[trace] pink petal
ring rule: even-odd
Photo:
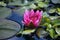
[[[44,15],[43,14],[43,11],[40,11],[40,16]]]
[[[36,12],[37,19],[38,17],[39,21],[42,17],[42,11],[38,12],[40,11],[38,9]]]
[[[36,28],[38,26],[40,21],[41,21],[42,17],[42,11],[39,12],[39,10],[36,11],[36,13],[34,13],[34,10],[28,11],[30,10],[25,10],[24,19],[23,23],[28,26],[29,26],[31,22],[33,23]]]
[[[30,12],[30,15],[28,16],[33,17],[34,15],[34,11],[33,8]]]
[[[37,19],[37,17],[34,17],[32,20],[34,23]]]
[[[39,19],[38,17],[40,17],[40,13],[38,9],[35,14],[35,16]]]
[[[24,19],[25,20],[29,19],[29,11],[27,10],[25,10]]]
[[[25,17],[29,17],[29,11],[27,10],[25,10],[24,17],[25,19]]]
[[[29,16],[29,11],[27,10],[25,10],[24,19],[25,24],[28,25],[29,25],[30,21]]]
[[[34,22],[34,26],[38,27],[39,23],[39,20],[38,20]]]
[[[43,11],[40,11],[40,22],[41,20],[43,15]]]
[[[29,18],[24,18],[24,21],[27,25],[31,22]]]

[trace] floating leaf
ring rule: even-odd
[[[60,36],[60,28],[55,28],[56,31],[59,36]]]
[[[50,2],[50,0],[45,0],[45,2]]]
[[[60,16],[60,8],[57,8],[57,12]]]
[[[43,2],[39,2],[38,5],[39,7],[43,8],[44,7],[48,7],[48,4],[47,4]]]
[[[43,17],[42,19],[42,23],[40,24],[50,23],[51,21],[49,17]]]
[[[54,27],[56,32],[60,37],[60,23],[56,23],[58,24],[54,24]]]
[[[36,9],[38,7],[36,5],[32,4],[31,3],[30,8]]]
[[[11,2],[7,5],[21,5],[22,4],[20,0],[16,0],[13,2]]]
[[[11,37],[15,35],[20,29],[20,25],[17,23],[16,22],[4,19],[1,19],[0,17],[0,39],[10,38]]]
[[[9,9],[5,7],[0,7],[0,18],[5,18],[9,16],[10,15],[11,15],[10,9]]]
[[[41,2],[45,0],[43,0],[35,0],[35,2],[38,2],[36,3]]]
[[[52,29],[51,30],[50,28],[49,33],[52,38],[55,38],[55,31]]]
[[[57,19],[59,17],[57,16],[58,17],[54,16],[49,16],[49,17],[51,20],[51,22]]]
[[[51,22],[54,24],[60,23],[60,19],[56,19]]]
[[[36,31],[36,35],[40,38],[41,37],[47,36],[49,34],[42,28],[38,28]]]
[[[53,13],[57,10],[55,8],[51,8],[51,10],[50,8],[48,12],[51,13]]]
[[[3,2],[0,2],[0,6],[5,6],[7,5]]]
[[[21,33],[26,35],[28,34],[32,34],[31,33],[35,32],[35,29],[27,29],[29,30],[25,30]]]
[[[59,4],[60,2],[60,0],[50,0],[55,4]]]
[[[43,11],[43,16],[48,17],[49,16],[46,11],[44,13]]]

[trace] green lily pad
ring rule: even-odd
[[[54,24],[60,23],[60,19],[55,19],[51,22]]]
[[[38,7],[36,5],[32,4],[31,3],[30,8],[36,9]]]
[[[48,17],[43,16],[42,20],[42,24],[49,23],[51,22],[50,18]]]
[[[4,18],[9,16],[10,14],[11,16],[11,10],[5,7],[0,7],[0,18]]]
[[[49,13],[53,13],[57,10],[54,8],[52,8],[48,10]]]
[[[1,19],[0,17],[0,39],[10,38],[11,37],[15,35],[20,29],[20,25],[17,23],[16,22],[4,19]]]
[[[56,31],[59,36],[60,36],[60,28],[55,28]]]
[[[3,2],[0,2],[0,6],[5,6],[7,5]]]
[[[60,16],[60,8],[57,8],[57,12]]]
[[[60,23],[56,23],[58,24],[54,24],[54,27],[56,32],[60,37]]]
[[[48,17],[49,16],[46,11],[44,13],[43,11],[43,16]]]
[[[31,29],[33,30],[29,29],[27,30],[23,30],[25,31],[21,32],[21,34],[26,35],[28,35],[36,31],[34,30],[36,29]]]
[[[44,7],[48,7],[48,4],[43,2],[40,2],[39,1],[38,6],[42,8]]]
[[[49,33],[52,38],[55,38],[55,34],[56,35],[54,30],[52,28],[51,30],[50,28]]]
[[[60,3],[60,0],[50,0],[55,4],[56,4]]]
[[[49,34],[42,28],[38,28],[36,31],[36,35],[40,38],[41,37],[47,36]]]
[[[41,2],[45,0],[43,0],[35,0],[35,2]]]

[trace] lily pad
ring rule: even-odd
[[[54,24],[60,23],[60,19],[55,19],[51,22]]]
[[[56,35],[54,30],[52,28],[51,30],[50,28],[49,33],[52,38],[55,38],[55,34]]]
[[[7,5],[3,2],[0,2],[0,6],[5,6]]]
[[[15,35],[20,29],[20,25],[17,23],[16,22],[4,19],[1,19],[0,17],[0,39],[4,39],[9,38]]]
[[[48,35],[48,34],[43,28],[39,28],[36,30],[36,34],[40,39],[40,37],[44,37]]]
[[[49,9],[48,13],[49,12],[50,13],[53,13],[57,10],[55,8]]]
[[[50,0],[55,4],[60,4],[60,0]]]
[[[30,30],[32,29],[27,29],[29,30],[25,30],[20,34],[28,35],[26,34],[30,34],[36,31],[35,30],[35,29]]]
[[[0,18],[5,18],[9,16],[10,14],[11,16],[11,11],[10,13],[11,10],[5,7],[0,7]]]
[[[41,2],[45,0],[43,0],[35,0],[35,2]]]
[[[57,8],[57,12],[60,16],[60,8]]]
[[[44,7],[48,7],[48,3],[40,2],[39,1],[38,6],[42,8]]]
[[[58,23],[54,25],[56,33],[60,36],[60,23]]]
[[[57,28],[55,29],[59,36],[60,34],[60,28]]]

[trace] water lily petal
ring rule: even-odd
[[[28,25],[29,25],[30,21],[29,16],[29,11],[27,10],[25,10],[24,19],[25,24]]]
[[[29,11],[27,10],[25,10],[24,19],[25,20],[29,19],[29,13],[28,15]]]
[[[33,26],[38,27],[40,20],[41,22],[42,16],[42,11],[37,10],[35,13],[33,9],[32,10],[28,11],[30,10],[25,10],[24,19],[23,23],[27,26],[29,26],[32,22],[33,24],[31,25],[35,25]]]
[[[40,20],[40,22],[41,22],[43,14],[42,15],[43,11],[40,11],[40,16],[39,14],[40,18],[39,16]]]
[[[28,16],[33,17],[34,15],[34,11],[33,8],[30,12],[30,15]]]
[[[42,11],[39,12],[39,10],[36,11],[36,17],[37,15],[38,19],[42,18]]]
[[[29,17],[29,11],[27,10],[25,10],[24,17],[25,19],[25,17]]]
[[[34,26],[38,27],[39,23],[39,20],[35,21],[34,24],[33,22]]]

